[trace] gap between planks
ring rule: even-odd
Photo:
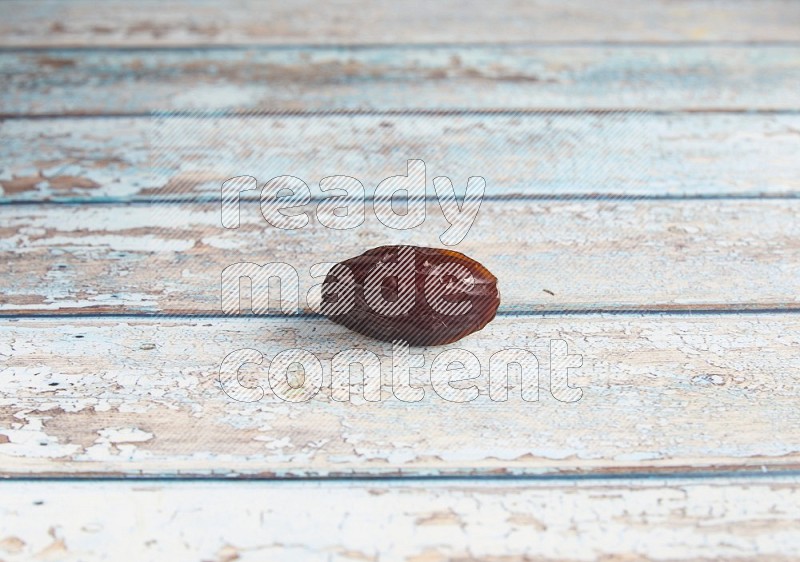
[[[603,201],[615,202],[658,201],[700,201],[729,200],[750,201],[773,200],[792,200],[800,198],[800,192],[780,193],[702,194],[629,195],[618,193],[569,193],[549,195],[544,194],[484,196],[482,200],[486,202],[506,202],[511,201],[534,202]],[[23,206],[56,205],[70,206],[111,205],[144,205],[148,206],[159,205],[219,204],[219,196],[175,197],[166,195],[162,197],[79,197],[49,197],[43,200],[12,199],[0,200],[0,206]],[[315,206],[326,199],[312,196],[308,202]],[[438,197],[427,195],[422,199],[427,203],[438,202]],[[362,200],[368,203],[374,203],[374,196],[368,195]],[[356,201],[343,197],[336,200],[343,203]],[[242,193],[241,200],[252,200],[252,196]],[[463,198],[459,197],[459,205]]]
[[[794,314],[800,312],[800,306],[791,303],[778,307],[771,307],[754,304],[727,303],[716,307],[700,307],[692,305],[678,306],[674,305],[657,308],[649,308],[645,306],[621,309],[583,308],[568,308],[538,309],[534,311],[509,310],[498,310],[495,317],[504,318],[594,316],[602,317],[607,316],[681,316],[685,315],[700,316],[731,315]],[[304,312],[296,314],[285,314],[277,310],[268,314],[255,314],[251,312],[243,312],[239,314],[208,313],[185,313],[164,311],[160,313],[144,312],[123,313],[108,311],[85,312],[79,309],[66,309],[62,312],[48,313],[0,313],[0,319],[12,321],[34,319],[83,319],[91,321],[105,319],[146,319],[170,321],[177,320],[233,320],[245,318],[304,319],[315,320],[325,316],[311,312]]]
[[[651,49],[729,47],[734,48],[757,47],[800,47],[800,39],[774,40],[738,40],[734,39],[710,41],[694,40],[668,40],[656,42],[640,41],[618,41],[610,40],[521,41],[471,42],[445,42],[411,43],[399,41],[392,43],[362,43],[354,44],[338,43],[334,44],[316,43],[252,44],[203,43],[179,45],[74,45],[64,46],[52,45],[6,46],[0,45],[0,53],[19,54],[49,52],[53,53],[78,54],[90,52],[100,52],[121,53],[144,52],[242,51],[265,52],[275,51],[316,50],[328,51],[335,50],[351,52],[362,50],[418,50],[457,49],[461,50],[488,49],[534,48],[538,49],[559,48],[604,47],[646,48]]]

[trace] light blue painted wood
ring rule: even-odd
[[[459,0],[404,0],[345,0],[337,2],[310,0],[270,3],[254,0],[223,2],[215,0],[173,0],[167,3],[156,0],[121,1],[61,0],[4,0],[0,4],[4,17],[0,18],[0,46],[95,46],[238,45],[341,44],[452,43],[587,42],[712,42],[716,41],[763,42],[797,41],[800,5],[792,0],[693,0],[685,3],[672,0],[610,0],[602,3],[583,0],[538,0],[534,3],[509,0],[465,4]]]
[[[800,309],[800,256],[793,250],[800,235],[800,199],[788,201],[695,200],[666,201],[486,201],[462,241],[451,248],[481,262],[499,279],[502,313],[609,311]],[[345,230],[326,229],[314,214],[315,204],[307,206],[308,222],[304,229],[284,230],[267,224],[256,201],[240,206],[240,227],[232,230],[221,225],[219,204],[141,205],[25,205],[0,207],[0,222],[7,233],[0,241],[0,276],[4,283],[2,314],[221,314],[220,277],[225,267],[239,262],[286,263],[298,272],[300,311],[315,310],[308,290],[322,282],[322,272],[310,273],[313,264],[343,261],[373,247],[390,244],[443,247],[441,236],[450,227],[437,203],[429,202],[423,224],[404,230],[389,228],[378,220],[368,204],[363,225]],[[282,314],[275,306],[269,314]]]
[[[426,391],[421,401],[403,401],[392,393],[391,344],[370,340],[324,319],[228,318],[214,319],[80,318],[0,320],[0,349],[4,352],[0,406],[7,415],[0,423],[1,476],[107,476],[290,478],[338,476],[521,476],[558,479],[573,476],[723,475],[735,472],[798,473],[800,425],[797,349],[800,316],[787,314],[682,316],[502,317],[480,331],[450,346],[412,349],[425,365],[411,369],[414,384]],[[271,391],[267,371],[276,354],[300,348],[318,356],[324,372],[321,390],[306,402],[284,402]],[[380,357],[385,379],[380,401],[365,402],[359,376],[352,379],[351,401],[339,402],[330,397],[332,355],[354,347],[368,350]],[[494,401],[488,395],[491,355],[507,347],[530,350],[541,362],[539,401],[523,401],[518,377],[512,377],[508,401]],[[217,382],[224,357],[239,349],[253,349],[264,355],[261,364],[249,363],[242,367],[242,384],[263,386],[264,396],[257,402],[239,402],[224,393]],[[560,402],[550,392],[550,339],[564,340],[569,354],[581,354],[583,363],[570,370],[569,383],[584,390],[578,402]],[[470,351],[482,368],[459,374],[430,370],[435,357],[453,347]],[[468,374],[475,377],[453,385],[475,385],[481,393],[470,402],[451,402],[439,395],[448,380]],[[790,502],[800,514],[798,501]]]
[[[426,162],[428,196],[433,197],[432,179],[440,175],[450,177],[461,195],[469,176],[485,177],[487,197],[719,197],[796,196],[800,191],[800,114],[656,114],[648,113],[596,114],[576,112],[544,113],[520,115],[438,115],[194,118],[77,118],[6,121],[0,124],[0,181],[2,202],[66,201],[75,203],[144,200],[217,201],[222,182],[236,175],[252,175],[262,183],[278,175],[293,175],[306,181],[314,197],[320,197],[319,181],[329,175],[347,175],[360,179],[369,197],[383,178],[406,173],[407,159],[422,159]],[[243,193],[246,198],[258,198],[257,191]]]
[[[464,47],[224,49],[166,50],[37,50],[0,53],[0,73],[4,79],[0,95],[0,114],[99,113],[135,113],[175,109],[306,110],[322,111],[348,109],[392,110],[511,109],[798,109],[800,85],[800,48],[791,46],[588,46],[468,46]]]

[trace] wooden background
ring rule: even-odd
[[[800,555],[800,113],[800,3],[787,0],[538,1],[467,4],[456,2],[174,2],[4,1],[0,5],[0,266],[3,282],[0,316],[0,560],[602,560],[797,559]],[[303,347],[325,360],[348,346],[372,349],[388,364],[390,350],[312,314],[221,317],[218,274],[229,263],[284,261],[300,269],[302,296],[314,283],[309,266],[343,259],[384,243],[435,245],[446,226],[429,183],[438,174],[451,177],[459,193],[473,174],[487,179],[487,194],[476,223],[458,249],[486,264],[500,278],[503,301],[496,321],[455,346],[475,352],[486,370],[489,355],[506,347],[530,348],[548,368],[550,339],[563,340],[583,362],[570,376],[584,396],[573,404],[553,399],[543,378],[539,402],[490,401],[485,390],[473,404],[447,403],[421,379],[427,397],[418,403],[400,402],[386,385],[381,402],[336,403],[325,391],[307,403],[283,403],[270,392],[258,403],[235,402],[220,390],[216,378],[222,358],[235,349],[256,348],[269,360],[285,348]],[[386,229],[367,208],[366,224],[350,232],[324,229],[313,219],[303,231],[280,231],[265,223],[252,196],[241,205],[242,227],[228,231],[219,224],[218,186],[228,177],[294,175],[307,182],[318,199],[318,180],[335,173],[359,178],[370,194],[381,179],[403,173],[410,158],[426,161],[429,197],[425,225],[405,232]],[[265,385],[265,365],[243,368],[244,382]],[[441,350],[420,349],[427,366]]]

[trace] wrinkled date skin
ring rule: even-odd
[[[495,316],[500,300],[496,277],[478,262],[458,252],[440,249],[409,246],[382,246],[335,265],[327,275],[322,288],[322,313],[335,322],[367,336],[384,341],[403,340],[414,346],[436,346],[454,342],[485,327]]]

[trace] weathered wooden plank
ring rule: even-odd
[[[800,88],[800,48],[793,46],[664,46],[561,46],[514,46],[411,48],[234,49],[160,50],[37,50],[0,53],[0,72],[4,77],[0,100],[0,115],[140,113],[158,110],[225,109],[269,111],[394,110],[539,110],[546,109],[773,110],[798,109],[797,92]]]
[[[399,483],[395,482],[319,483],[226,483],[222,482],[144,483],[115,482],[1,483],[4,498],[0,510],[4,527],[0,542],[0,552],[8,562],[46,558],[93,560],[123,559],[196,560],[406,560],[410,561],[495,560],[754,560],[786,561],[800,557],[800,488],[797,478],[767,477],[749,481],[737,479],[583,482]]]
[[[165,4],[156,0],[91,2],[87,0],[69,2],[5,0],[0,6],[4,17],[0,17],[0,46],[166,45],[233,44],[329,44],[585,41],[797,41],[800,10],[792,0],[744,0],[723,3],[710,0],[687,2],[619,0],[599,4],[577,0],[546,0],[528,4],[506,0],[485,4],[465,5],[454,0],[432,3],[352,0],[334,3],[309,0],[281,3],[264,3],[253,0],[221,4],[213,1],[181,0]]]
[[[800,200],[571,201],[495,201],[483,204],[462,243],[451,247],[482,262],[499,278],[503,311],[752,308],[776,307],[797,308],[800,291],[800,263],[796,249],[800,233]],[[65,206],[61,205],[7,206],[0,208],[0,274],[4,280],[1,313],[122,313],[221,314],[220,281],[224,268],[238,262],[286,263],[298,272],[300,311],[309,311],[306,296],[312,287],[322,282],[323,271],[311,273],[311,265],[344,260],[372,247],[393,243],[442,247],[441,237],[449,227],[437,203],[428,202],[426,220],[416,228],[398,231],[379,222],[370,204],[366,205],[364,224],[346,231],[324,227],[314,215],[315,204],[308,205],[308,226],[286,231],[266,222],[256,201],[241,205],[241,226],[235,230],[222,227],[219,204],[168,204]],[[280,313],[276,305],[269,313]]]
[[[248,174],[263,182],[284,173],[304,179],[319,196],[318,181],[333,174],[353,176],[361,180],[369,197],[382,179],[404,173],[407,159],[424,159],[428,168],[428,195],[433,195],[431,180],[438,175],[450,176],[461,191],[470,175],[485,177],[487,196],[658,196],[795,195],[800,192],[800,114],[680,114],[624,113],[599,115],[580,112],[548,112],[520,115],[416,115],[280,117],[276,116],[216,117],[161,116],[157,118],[7,120],[0,123],[0,201],[112,201],[186,199],[218,199],[221,184],[232,176]],[[242,193],[244,198],[258,198],[258,191]]]
[[[206,475],[283,477],[308,475],[630,473],[787,470],[800,467],[800,386],[794,373],[800,372],[800,315],[759,313],[743,315],[501,316],[480,332],[444,348],[414,348],[411,353],[423,355],[424,367],[411,369],[411,381],[425,392],[418,402],[392,379],[391,345],[369,340],[322,318],[269,319],[247,318],[181,320],[135,319],[28,319],[0,321],[0,421],[0,466],[4,475]],[[382,360],[383,388],[376,402],[365,401],[360,376],[353,380],[349,403],[331,398],[331,356],[353,347],[372,351]],[[516,378],[505,402],[488,393],[491,354],[510,348],[529,350],[540,362],[539,394],[522,395]],[[274,393],[266,373],[277,353],[300,348],[317,356],[324,376],[318,394],[278,389],[284,399]],[[478,387],[473,401],[457,402],[442,389],[450,374],[430,369],[434,358],[446,348],[470,351],[481,364],[480,377],[460,384]],[[228,378],[223,392],[218,379],[223,360],[234,351],[248,348],[264,354],[262,364],[246,364],[239,373],[244,386],[261,386],[264,396],[247,395]],[[578,358],[555,363],[550,356],[579,355],[583,363],[568,372],[568,384],[581,389],[580,399],[567,393],[561,368],[551,373],[550,366],[578,365]],[[454,378],[479,374],[474,366]],[[295,374],[291,384],[304,384]]]

